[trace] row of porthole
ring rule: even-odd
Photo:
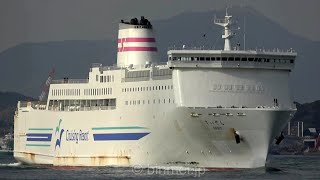
[[[125,105],[137,105],[152,104],[159,104],[164,103],[162,104],[171,103],[173,104],[174,102],[175,101],[170,99],[170,98],[168,99],[159,99],[155,100],[157,99],[149,100],[135,100],[125,101]]]
[[[100,88],[96,89],[84,89],[84,95],[94,96],[97,95],[111,95],[112,93],[112,88]]]
[[[51,91],[51,95],[54,96],[80,96],[80,89],[54,89]]]
[[[166,85],[162,86],[152,86],[142,87],[126,88],[122,88],[122,92],[132,92],[147,91],[162,90],[168,90],[173,89],[173,85],[169,86],[171,85]]]

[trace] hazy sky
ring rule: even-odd
[[[139,17],[143,15],[152,20],[165,19],[186,11],[206,11],[224,8],[227,6],[250,6],[284,27],[291,32],[313,40],[320,41],[320,25],[319,21],[320,9],[320,0],[0,0],[0,52],[8,48],[24,42],[37,42],[50,41],[73,40],[84,40],[99,39],[116,38],[117,23],[122,19],[128,19],[135,16]]]

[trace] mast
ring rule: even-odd
[[[227,7],[226,10],[226,14],[224,19],[214,19],[214,23],[217,25],[224,27],[224,35],[223,33],[222,37],[225,41],[224,46],[224,50],[226,51],[230,51],[231,49],[231,39],[234,35],[231,30],[230,28],[232,25],[233,24],[231,20],[233,16],[229,15],[228,14]]]

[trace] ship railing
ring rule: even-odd
[[[51,84],[77,84],[88,83],[89,80],[87,79],[60,79],[58,80],[52,80]]]
[[[102,110],[111,110],[116,109],[116,106],[94,106],[88,107],[78,106],[74,105],[76,106],[69,106],[59,107],[55,107],[49,106],[48,110],[57,111],[85,111]]]
[[[166,62],[153,62],[152,64],[156,66],[165,66],[169,64]]]
[[[112,66],[104,66],[100,68],[100,71],[106,71],[113,70],[117,70],[122,69],[122,67]]]
[[[46,108],[46,106],[47,102],[43,101],[20,101],[19,104],[19,108],[23,108],[30,107],[37,110],[45,110]]]

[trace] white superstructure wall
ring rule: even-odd
[[[289,75],[289,71],[281,70],[245,69],[226,69],[199,69],[195,71],[194,69],[178,69],[173,71],[173,81],[176,103],[178,106],[195,107],[233,107],[231,106],[240,107],[253,107],[264,106],[268,107],[277,106],[285,108],[292,108],[292,100],[289,93],[290,91],[288,81]]]

